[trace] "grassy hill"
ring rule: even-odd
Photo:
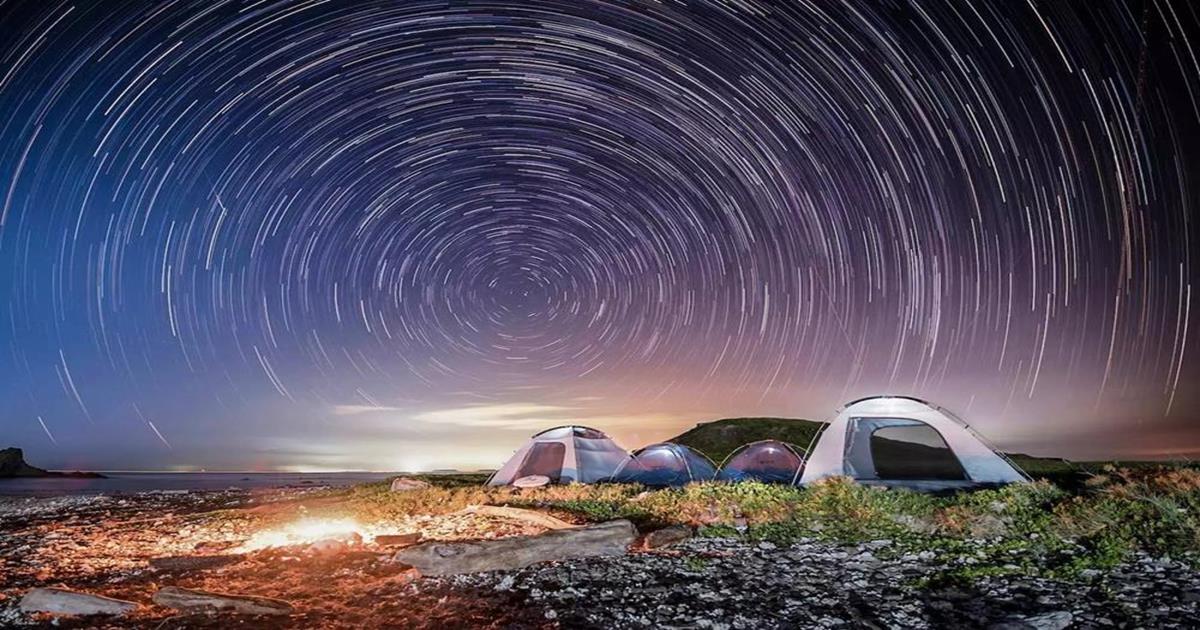
[[[732,451],[747,443],[760,440],[773,439],[791,443],[804,449],[808,448],[813,438],[824,423],[809,420],[767,417],[732,418],[703,423],[672,439],[671,441],[691,447],[705,454],[719,465]]]

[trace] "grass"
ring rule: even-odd
[[[349,508],[356,517],[368,522],[419,514],[446,514],[473,505],[490,504],[539,509],[579,523],[628,518],[644,530],[677,523],[694,526],[704,536],[732,536],[785,544],[804,538],[842,543],[888,540],[879,554],[934,553],[947,568],[938,579],[971,580],[981,576],[1011,573],[1067,578],[1112,567],[1139,551],[1154,555],[1193,559],[1200,550],[1200,471],[1188,466],[1161,465],[1150,467],[1106,467],[1073,492],[1046,480],[948,496],[939,496],[861,486],[847,479],[832,479],[803,488],[747,482],[737,484],[705,483],[654,491],[626,484],[552,486],[534,490],[483,487],[483,477],[426,477],[436,485],[428,489],[402,493],[389,493],[387,483],[366,484],[345,491],[341,509]]]
[[[639,486],[615,484],[554,486],[533,490],[483,487],[486,474],[422,475],[433,487],[407,493],[390,493],[387,483],[366,484],[344,491],[340,508],[367,522],[421,514],[448,514],[472,505],[492,504],[539,509],[580,524],[626,517],[644,530],[678,523],[694,526],[702,536],[731,536],[784,544],[804,538],[841,543],[888,540],[879,553],[933,553],[947,569],[936,579],[971,580],[981,576],[1011,573],[1070,578],[1115,566],[1137,552],[1191,559],[1200,557],[1200,471],[1191,466],[1138,462],[1112,464],[1082,463],[1016,454],[1009,457],[1038,481],[1001,488],[939,496],[861,486],[847,479],[832,479],[804,488],[754,483],[706,483],[650,492]],[[740,445],[762,439],[779,439],[807,448],[821,423],[783,418],[737,418],[700,424],[672,440],[701,451],[718,463]]]
[[[798,419],[761,417],[759,418],[732,418],[703,423],[670,440],[698,450],[706,455],[718,465],[733,451],[742,445],[759,440],[772,439],[788,442],[806,450],[824,423]]]

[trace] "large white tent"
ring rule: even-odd
[[[913,397],[881,396],[857,400],[843,407],[815,440],[800,480],[804,484],[835,476],[849,476],[862,484],[937,490],[1021,482],[1029,479],[1013,463],[992,448],[962,421],[947,411]]]
[[[489,480],[488,485],[497,486],[508,485],[521,478],[533,476],[543,476],[548,478],[550,483],[592,483],[609,478],[629,456],[629,452],[620,447],[601,431],[581,426],[561,426],[544,431],[535,435],[512,456]]]

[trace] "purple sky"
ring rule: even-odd
[[[633,448],[716,417],[770,415],[823,419],[857,396],[886,393],[925,397],[958,413],[1004,449],[1080,458],[1188,456],[1200,452],[1196,238],[1200,138],[1200,20],[1189,2],[1071,3],[614,3],[585,0],[489,3],[369,2],[51,2],[0,3],[0,109],[0,421],[0,445],[22,445],[33,462],[52,467],[261,469],[495,467],[532,432],[566,422],[595,425]]]

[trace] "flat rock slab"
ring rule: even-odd
[[[35,588],[28,592],[22,599],[19,605],[21,611],[28,613],[47,613],[55,615],[76,615],[80,616],[95,615],[125,615],[137,609],[138,603],[86,593],[57,588]]]
[[[555,530],[535,536],[520,536],[494,540],[459,542],[433,542],[420,544],[400,551],[394,556],[395,560],[416,567],[423,575],[446,575],[516,569],[539,563],[582,557],[619,555],[626,553],[629,546],[636,539],[636,531],[628,520],[615,520],[586,527]]]
[[[250,615],[288,615],[296,611],[291,604],[282,600],[254,596],[227,594],[171,587],[165,587],[154,594],[153,600],[156,604],[182,611],[221,610]]]
[[[165,571],[180,572],[211,569],[235,563],[241,560],[241,555],[229,555],[174,556],[150,559],[149,563],[154,568]]]

